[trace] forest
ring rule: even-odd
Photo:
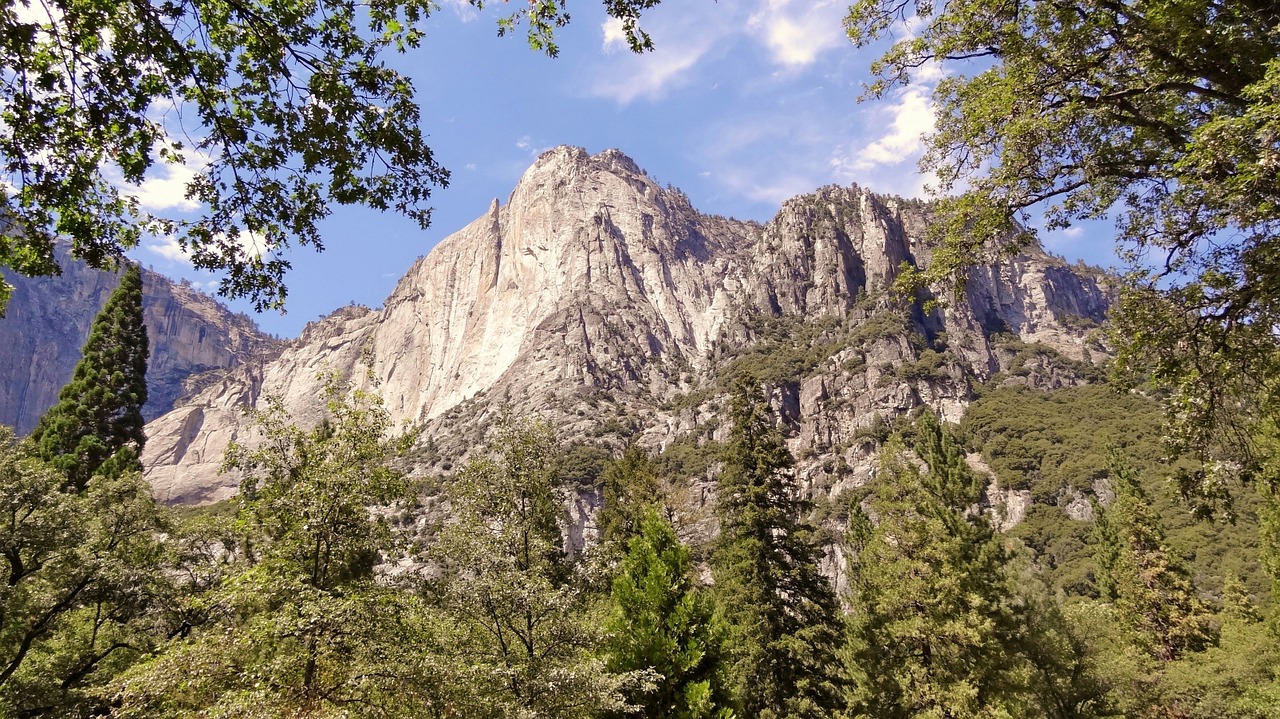
[[[1280,715],[1275,581],[1280,580],[1280,276],[1280,7],[1270,0],[854,1],[843,24],[854,45],[883,49],[865,93],[880,100],[924,73],[940,74],[922,168],[937,178],[930,265],[901,273],[895,296],[917,313],[962,294],[968,268],[1016,255],[1043,229],[1110,220],[1125,265],[1106,335],[1114,356],[1106,382],[1048,392],[987,385],[958,426],[923,411],[875,425],[876,481],[818,504],[792,479],[793,461],[761,385],[739,376],[721,403],[727,442],[678,444],[679,456],[575,450],[536,417],[501,416],[467,461],[440,478],[413,479],[404,460],[419,437],[393,425],[376,392],[327,376],[325,421],[301,428],[271,399],[252,412],[259,443],[231,446],[223,465],[242,479],[237,499],[208,508],[161,507],[140,475],[147,348],[138,269],[124,258],[146,235],[173,237],[197,267],[223,271],[221,293],[267,308],[283,305],[291,247],[322,247],[320,224],[338,204],[395,210],[426,227],[430,193],[450,178],[427,144],[411,81],[382,58],[418,47],[432,3],[421,0],[302,2],[49,0],[47,21],[26,20],[13,0],[0,13],[1,266],[27,276],[56,275],[55,240],[95,267],[122,270],[121,284],[95,322],[72,380],[27,439],[1,430],[0,717],[913,717],[1274,717]],[[209,157],[185,189],[202,213],[194,219],[153,214],[127,192],[200,151]],[[523,28],[533,49],[555,56],[555,31],[570,21],[564,0],[534,0],[498,21],[501,34]],[[605,0],[632,51],[654,48],[639,21],[659,0]],[[158,102],[181,106],[203,139],[196,149],[172,142],[153,112]],[[569,541],[563,506],[576,497],[594,502],[595,536],[581,546]],[[715,471],[715,500],[695,506],[674,466],[685,462]],[[990,494],[993,485],[1040,500],[1013,526]],[[773,357],[770,366],[793,367],[805,357]],[[13,288],[0,280],[0,307]]]
[[[1274,503],[1241,499],[1232,522],[1197,520],[1164,477],[1159,403],[1106,382],[1046,392],[1011,385],[986,388],[957,426],[943,423],[928,409],[882,424],[876,435],[880,459],[875,481],[814,502],[793,479],[793,458],[759,384],[742,379],[726,393],[727,442],[671,448],[717,469],[714,501],[697,503],[669,458],[632,446],[620,454],[566,445],[537,417],[499,416],[471,459],[442,476],[411,480],[404,463],[420,437],[392,423],[375,390],[355,390],[344,377],[325,377],[326,419],[315,427],[296,427],[278,401],[251,412],[259,441],[229,448],[224,468],[242,477],[238,498],[206,507],[170,508],[156,503],[140,474],[147,340],[142,322],[140,272],[131,266],[95,322],[74,377],[28,439],[3,436],[5,592],[0,596],[0,716],[450,717],[1272,717],[1280,699],[1271,589],[1261,568],[1273,564]],[[1041,499],[1008,532],[989,492],[1000,485]],[[592,534],[579,546],[570,541],[565,504],[585,498],[596,507]],[[1069,516],[1067,499],[1089,496],[1084,516]]]

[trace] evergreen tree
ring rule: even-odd
[[[657,505],[664,499],[657,468],[648,454],[638,446],[632,445],[625,450],[621,457],[608,463],[601,476],[603,487],[603,503],[597,517],[601,540],[608,551],[626,552],[629,540],[640,532],[640,526],[648,510]]]
[[[1199,651],[1214,641],[1214,630],[1209,611],[1197,596],[1189,575],[1165,544],[1163,527],[1132,470],[1119,452],[1113,454],[1111,475],[1115,498],[1097,520],[1097,558],[1099,566],[1099,587],[1103,598],[1114,601],[1120,615],[1157,661],[1170,662],[1186,651]]]
[[[778,719],[785,717],[827,717],[843,708],[843,677],[837,652],[842,640],[838,601],[830,584],[818,571],[812,528],[802,519],[810,504],[797,496],[790,470],[794,462],[772,422],[771,412],[759,399],[757,390],[741,390],[732,404],[732,434],[719,484],[720,535],[712,557],[717,593],[722,606],[731,607],[732,684],[742,716]]]
[[[651,670],[660,675],[652,686],[632,693],[628,701],[640,707],[638,712],[624,715],[653,719],[708,719],[732,716],[722,674],[724,628],[714,613],[709,595],[692,586],[690,550],[680,542],[672,526],[651,507],[640,519],[612,588],[613,609],[607,624],[609,668],[615,672]]]
[[[148,341],[142,313],[142,288],[140,268],[136,265],[128,265],[119,284],[95,319],[71,381],[61,390],[58,403],[45,412],[31,436],[41,456],[65,475],[73,488],[83,489],[96,472],[118,477],[128,470],[141,470],[139,458],[145,441],[142,408],[147,399],[146,374],[148,354]]]
[[[1035,701],[1025,682],[1036,666],[1045,667],[1051,662],[1030,662],[1018,656],[1018,641],[1028,631],[1007,566],[1011,558],[987,518],[970,510],[982,491],[979,479],[967,466],[962,449],[930,413],[915,424],[909,453],[899,437],[883,447],[882,462],[870,508],[876,523],[854,563],[853,652],[860,679],[854,707],[859,715],[882,718],[1019,716]],[[1051,682],[1039,680],[1045,691]]]

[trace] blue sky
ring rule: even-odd
[[[551,59],[529,50],[522,36],[496,37],[497,12],[479,12],[455,0],[447,0],[429,21],[423,46],[393,60],[413,78],[422,105],[423,126],[438,160],[453,172],[449,188],[435,190],[433,227],[425,231],[393,214],[341,207],[324,225],[326,252],[294,251],[287,314],[269,313],[255,316],[265,330],[286,337],[296,336],[304,324],[350,302],[379,307],[408,266],[442,239],[484,212],[493,197],[504,201],[522,173],[541,151],[560,144],[579,145],[593,153],[619,147],[658,181],[682,188],[701,211],[766,222],[784,199],[829,184],[858,184],[879,192],[921,196],[927,179],[916,170],[920,135],[933,125],[928,92],[941,73],[930,71],[882,101],[857,103],[877,49],[856,50],[843,35],[841,20],[848,3],[819,0],[667,0],[642,20],[658,49],[641,57],[630,53],[598,1],[584,0],[569,4],[574,20],[559,34],[560,57]],[[1043,242],[1054,252],[1104,265],[1112,262],[1106,225],[1046,234]],[[133,257],[169,275],[212,288],[217,279],[191,269],[172,242],[149,240]],[[143,188],[142,201],[155,210],[195,211],[182,203],[183,172],[177,167]]]

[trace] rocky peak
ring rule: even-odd
[[[299,421],[318,418],[316,374],[328,369],[365,382],[357,364],[372,356],[372,375],[396,419],[427,424],[433,437],[456,454],[476,445],[483,420],[501,403],[552,418],[572,437],[606,430],[659,447],[699,428],[712,413],[686,397],[714,397],[730,374],[749,372],[771,386],[800,456],[852,450],[852,438],[878,415],[890,416],[927,403],[953,419],[972,396],[972,384],[1009,367],[1018,351],[1001,349],[1002,336],[1056,343],[1055,350],[1080,359],[1084,333],[1059,321],[1063,313],[1101,321],[1107,299],[1094,278],[1080,275],[1058,261],[1036,254],[975,272],[964,304],[928,314],[886,293],[902,262],[921,262],[930,208],[920,202],[881,197],[859,187],[828,187],[788,201],[766,225],[700,214],[678,190],[662,188],[617,149],[591,155],[581,148],[561,147],[543,153],[518,182],[504,207],[495,200],[485,212],[414,263],[379,310],[348,308],[312,326],[274,361],[240,369],[151,424],[145,464],[160,496],[171,501],[208,501],[233,493],[236,479],[215,475],[224,447],[243,433],[239,404],[256,402],[261,392],[278,393]],[[850,467],[866,460],[850,454],[840,460]]]

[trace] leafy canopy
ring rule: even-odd
[[[324,249],[318,226],[336,204],[396,210],[426,227],[431,187],[446,185],[449,176],[426,143],[411,79],[387,65],[385,53],[416,48],[424,38],[423,22],[435,5],[431,0],[48,0],[7,0],[0,5],[0,157],[0,211],[10,228],[0,238],[0,265],[30,276],[57,274],[52,242],[59,236],[71,239],[74,255],[99,268],[108,267],[146,233],[175,236],[197,267],[224,272],[220,292],[229,297],[247,297],[260,309],[284,305],[288,249],[294,244]],[[159,215],[140,204],[135,192],[164,165],[185,164],[194,172],[185,195],[204,209],[196,219]],[[563,0],[536,0],[498,21],[501,35],[527,21],[530,46],[555,56],[554,30],[570,20]],[[605,0],[606,11],[622,20],[630,46],[639,52],[652,46],[636,21],[657,0]],[[13,288],[0,282],[0,309]]]
[[[994,251],[1015,251],[1031,238],[1017,222],[1032,207],[1043,209],[1049,229],[1082,220],[1116,216],[1122,253],[1131,266],[1117,324],[1121,368],[1147,372],[1176,391],[1169,406],[1174,421],[1173,446],[1219,462],[1218,470],[1251,469],[1261,464],[1251,426],[1280,409],[1276,383],[1277,339],[1273,331],[1280,317],[1279,243],[1280,217],[1280,7],[1268,0],[1086,0],[1011,2],[1000,0],[857,0],[845,20],[850,37],[859,45],[869,44],[903,22],[912,29],[878,61],[869,94],[879,97],[941,63],[952,69],[934,91],[938,122],[921,165],[937,172],[939,193],[960,192],[941,201],[940,246],[923,280],[951,277]],[[1227,472],[1184,475],[1184,488],[1217,500]]]

